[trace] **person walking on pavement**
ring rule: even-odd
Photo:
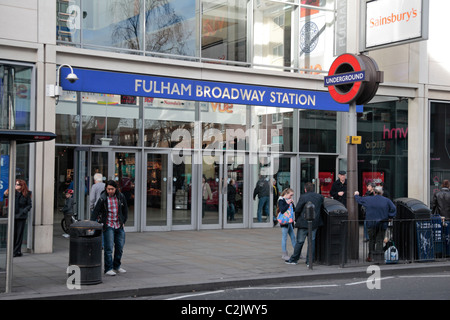
[[[203,175],[202,178],[202,218],[206,217],[205,216],[207,206],[207,202],[208,200],[212,200],[212,194],[211,189],[209,183],[208,183],[205,175]]]
[[[68,228],[69,230],[71,223],[72,225],[72,217],[74,213],[74,208],[75,202],[73,197],[73,193],[74,193],[72,189],[67,189],[65,192],[65,198],[66,196],[65,204],[61,210],[62,214],[63,213],[67,229]],[[64,232],[63,237],[69,237],[69,236],[66,232],[65,234]]]
[[[90,212],[92,213],[93,210],[99,198],[101,193],[105,190],[105,184],[103,181],[103,177],[101,173],[98,173],[94,174],[94,183],[91,189],[89,197],[90,197]]]
[[[257,183],[254,190],[253,196],[253,200],[256,200],[256,196],[258,196],[259,200],[258,202],[257,217],[258,222],[262,222],[262,215],[263,209],[269,218],[270,214],[269,206],[270,204],[270,187],[268,179],[263,176],[260,176],[260,178]]]
[[[236,205],[236,195],[237,193],[235,180],[231,178],[227,187],[227,203],[228,201],[227,208],[227,220],[230,221],[235,221]]]
[[[339,179],[334,182],[331,188],[330,193],[330,194],[333,198],[333,199],[337,200],[343,204],[346,208],[347,194],[347,188],[346,171],[339,171],[338,176]]]
[[[289,188],[285,188],[287,189],[283,190],[277,202],[278,206],[277,213],[284,213],[287,211],[291,211],[292,216],[294,216],[295,207],[294,205],[294,201],[292,198],[294,194],[293,190]],[[289,259],[287,248],[287,240],[288,234],[291,240],[292,246],[294,249],[296,244],[296,239],[293,227],[293,221],[292,223],[288,223],[280,226],[282,230],[282,259],[285,260]]]
[[[449,180],[444,180],[442,186],[441,190],[435,193],[433,196],[431,208],[432,209],[432,213],[435,214],[439,215],[447,220],[450,219],[450,185]]]
[[[15,185],[15,196],[14,219],[14,234],[13,253],[13,257],[18,257],[22,256],[21,248],[22,246],[24,232],[27,218],[32,206],[31,193],[28,188],[25,180],[17,179]],[[9,193],[8,188],[4,193],[4,197],[8,197]]]
[[[121,260],[123,253],[123,249],[125,242],[125,235],[124,226],[128,217],[128,211],[127,202],[125,196],[119,192],[117,184],[114,180],[108,180],[105,185],[105,189],[101,194],[99,199],[97,202],[91,215],[91,220],[103,223],[104,245],[104,271],[106,275],[113,276],[117,273],[126,273],[125,269],[121,268]]]
[[[390,199],[382,196],[383,192],[381,186],[376,186],[374,189],[374,196],[364,197],[359,196],[359,192],[355,190],[354,195],[356,202],[362,205],[366,208],[366,215],[365,219],[367,227],[369,239],[369,252],[366,261],[371,262],[373,259],[374,252],[383,252],[383,243],[385,231],[387,229],[388,221],[396,216],[396,207]]]
[[[273,182],[273,204],[275,208],[274,207],[274,212],[276,212],[276,210],[278,206],[279,192],[278,193],[277,183],[276,179],[273,179],[272,184]],[[273,227],[275,227],[276,226],[278,222],[277,219],[277,215],[275,214],[273,216]]]
[[[314,206],[314,219],[312,222],[312,236],[311,234],[312,242],[312,257],[309,257],[309,251],[306,260],[306,264],[309,265],[309,263],[314,261],[315,247],[315,241],[317,230],[323,223],[321,216],[321,210],[323,205],[324,197],[314,191],[314,185],[310,182],[305,183],[305,194],[301,195],[295,209],[295,227],[298,228],[297,235],[297,241],[295,246],[293,255],[285,262],[288,264],[297,264],[302,250],[303,245],[308,234],[308,222],[306,219],[306,203],[311,202]]]

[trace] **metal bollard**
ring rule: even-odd
[[[306,215],[305,217],[308,222],[308,254],[309,260],[308,269],[312,270],[313,269],[313,265],[312,244],[312,223],[314,219],[315,207],[314,203],[308,202],[306,205]]]

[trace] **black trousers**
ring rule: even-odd
[[[15,219],[14,224],[14,246],[13,255],[17,255],[17,254],[21,253],[21,248],[23,240],[24,231],[27,219]]]

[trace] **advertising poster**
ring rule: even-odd
[[[2,155],[0,158],[0,201],[4,201],[4,192],[8,189],[9,179],[9,155]]]
[[[362,184],[363,182],[362,189],[362,195],[364,195],[367,191],[367,184],[373,182],[378,186],[379,185],[382,183],[384,183],[384,172],[362,172]]]
[[[330,193],[332,185],[334,181],[334,173],[332,172],[319,172],[320,187],[320,191],[323,196],[326,197],[330,197]]]

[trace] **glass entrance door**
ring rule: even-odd
[[[145,193],[144,197],[145,199],[145,221],[144,225],[146,230],[162,229],[166,229],[169,224],[169,213],[171,210],[170,194],[171,182],[171,174],[169,173],[168,154],[164,153],[147,153],[145,157],[146,164]]]
[[[180,230],[193,229],[192,208],[192,161],[191,156],[184,156],[176,161],[172,161],[171,153],[149,152],[145,154],[146,169],[145,172],[145,192],[144,196],[145,212],[145,220],[143,223],[146,231],[153,230]]]
[[[300,195],[304,193],[305,183],[309,182],[313,183],[315,188],[315,192],[320,193],[320,184],[318,166],[318,158],[311,156],[300,156],[299,162],[298,162],[300,166],[299,170],[300,174]]]
[[[127,201],[128,209],[128,218],[125,226],[127,231],[137,231],[138,227],[138,218],[136,214],[139,210],[139,193],[136,193],[136,185],[140,184],[139,176],[136,175],[136,171],[139,166],[139,159],[137,151],[127,150],[114,150],[102,148],[92,148],[90,154],[90,186],[93,182],[93,177],[95,173],[101,173],[104,178],[104,182],[107,180],[115,180],[117,183],[120,190],[124,195]]]
[[[197,197],[199,205],[199,214],[198,219],[200,222],[200,228],[216,228],[221,227],[221,221],[223,201],[223,185],[224,181],[223,176],[223,155],[217,153],[214,155],[204,154],[202,157],[202,169],[198,187],[199,192]]]
[[[245,177],[245,154],[237,154],[219,153],[217,152],[214,156],[205,154],[204,153],[201,174],[198,189],[200,190],[198,198],[199,208],[198,222],[200,220],[200,228],[232,228],[241,227],[248,225],[247,208],[246,203],[244,200],[247,196],[247,192],[244,185]]]
[[[245,188],[245,178],[246,170],[245,168],[246,158],[245,154],[235,154],[229,155],[227,154],[223,157],[225,162],[223,167],[224,171],[223,176],[224,176],[223,197],[223,222],[225,228],[241,228],[248,225],[248,218],[246,201],[243,199],[248,199],[247,192],[247,188]]]

